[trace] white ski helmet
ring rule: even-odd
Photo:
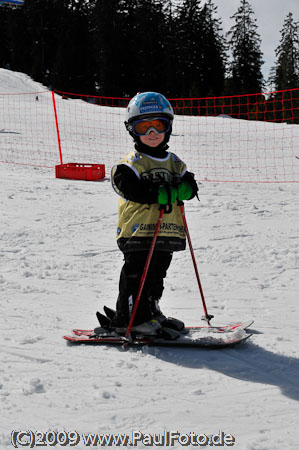
[[[158,116],[163,117],[167,117],[170,121],[171,125],[174,117],[173,109],[170,103],[162,94],[154,92],[145,92],[143,93],[139,93],[132,98],[129,103],[127,108],[126,115],[126,122],[129,123],[137,119],[140,119],[148,117],[156,117]]]

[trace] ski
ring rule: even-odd
[[[74,329],[71,336],[63,336],[64,339],[75,344],[86,344],[90,345],[94,344],[103,345],[120,345],[141,346],[145,345],[154,346],[196,347],[213,348],[222,348],[232,346],[241,343],[249,338],[252,334],[247,334],[246,329],[241,327],[250,326],[252,322],[245,323],[241,323],[222,327],[209,327],[205,326],[199,327],[189,327],[184,330],[177,339],[167,339],[156,336],[146,336],[136,335],[130,340],[123,336],[121,336],[114,332],[110,332],[104,329],[97,329],[97,334],[92,330],[86,330]]]
[[[231,332],[240,329],[246,330],[247,329],[254,323],[253,319],[252,321],[244,322],[238,322],[234,324],[217,326],[211,326],[205,325],[193,327],[186,327],[182,330],[179,332],[182,334],[188,334],[196,330],[211,330],[208,332],[216,333]],[[86,335],[87,336],[91,336],[94,334],[94,330],[88,329],[90,330],[78,329],[73,329],[72,332],[73,333],[78,336]]]

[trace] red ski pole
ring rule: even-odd
[[[204,311],[205,315],[205,319],[210,326],[210,320],[214,317],[213,315],[209,315],[207,309],[203,291],[196,262],[192,245],[190,235],[187,224],[186,219],[185,213],[184,204],[182,201],[178,201],[178,205],[180,208],[181,213],[182,217],[189,246],[192,259],[196,276],[202,301]]]
[[[140,281],[139,287],[130,319],[126,333],[126,338],[129,338],[135,317],[144,285],[152,257],[156,242],[165,210],[164,205],[160,207],[160,212],[158,220],[156,226],[154,234],[147,257],[144,269]]]

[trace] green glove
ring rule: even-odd
[[[192,189],[190,185],[187,181],[184,181],[178,185],[177,192],[177,197],[179,201],[188,200],[190,199],[193,193]]]
[[[161,205],[174,204],[177,199],[177,189],[173,187],[169,187],[167,188],[163,186],[160,186],[158,190],[158,203]]]

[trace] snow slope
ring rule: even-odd
[[[193,200],[186,203],[186,213],[209,312],[215,316],[214,324],[254,319],[254,336],[246,343],[238,347],[218,351],[157,348],[131,349],[125,353],[119,348],[70,346],[61,337],[73,327],[90,328],[97,326],[95,312],[105,304],[114,308],[122,258],[115,241],[115,229],[117,217],[117,198],[108,179],[97,183],[55,179],[52,170],[0,164],[0,263],[0,325],[1,340],[0,357],[0,450],[11,448],[10,435],[13,430],[78,431],[81,441],[73,448],[86,449],[81,433],[130,433],[135,430],[150,434],[161,433],[165,430],[212,435],[220,429],[235,436],[234,450],[277,450],[298,448],[297,428],[299,412],[299,377],[298,234],[298,183],[273,184],[203,183],[199,191],[200,202]],[[166,282],[162,308],[166,314],[180,318],[188,325],[198,325],[203,312],[189,252],[175,254]],[[178,441],[172,448],[183,448]],[[134,448],[144,448],[141,443]]]

